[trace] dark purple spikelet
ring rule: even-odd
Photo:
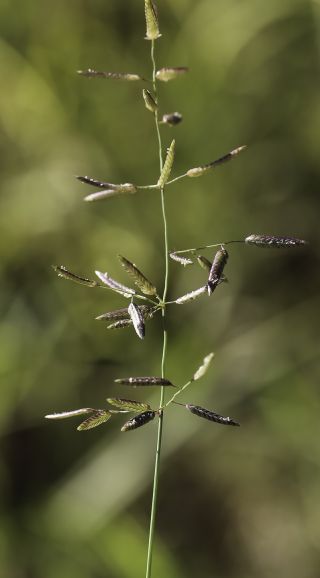
[[[208,294],[211,295],[219,283],[222,277],[223,271],[228,259],[228,254],[225,248],[221,244],[221,248],[217,252],[214,258],[210,271],[207,285],[208,289]]]
[[[155,418],[156,412],[154,411],[149,410],[137,415],[133,418],[129,420],[122,426],[121,431],[124,432],[131,430],[136,429],[146,424],[151,421]]]
[[[168,379],[160,377],[152,376],[139,376],[137,377],[129,377],[116,379],[115,382],[123,385],[134,386],[132,387],[141,386],[171,386],[175,387]]]
[[[283,248],[301,246],[306,245],[307,241],[300,239],[292,237],[278,236],[262,235],[253,234],[245,238],[245,243],[255,245],[259,247],[268,248],[268,247],[275,248]]]
[[[193,405],[188,403],[185,407],[192,413],[207,420],[215,422],[224,425],[236,426],[240,426],[240,424],[231,418],[222,416],[214,412],[202,407]]]

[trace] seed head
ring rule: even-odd
[[[139,414],[125,423],[121,429],[122,433],[131,430],[136,429],[144,425],[153,420],[156,414],[155,410],[154,412],[149,410]]]
[[[188,67],[167,67],[161,69],[156,72],[156,79],[162,81],[167,82],[176,78],[184,74],[189,71]]]
[[[171,172],[174,160],[175,150],[175,140],[172,140],[171,144],[167,151],[167,154],[165,162],[160,176],[157,184],[160,188],[164,187],[164,186],[169,179]]]
[[[224,425],[236,426],[240,426],[240,424],[231,418],[222,416],[216,413],[202,407],[193,405],[188,403],[185,407],[192,413],[198,416],[211,421]]]
[[[153,113],[155,113],[156,112],[158,107],[156,102],[150,91],[146,89],[143,89],[142,93],[146,108]]]
[[[115,382],[121,385],[134,386],[132,387],[143,386],[171,386],[175,387],[169,380],[161,377],[151,376],[140,376],[136,377],[129,377],[117,379],[116,378]]]
[[[146,30],[146,40],[154,40],[160,37],[161,35],[159,31],[159,26],[157,12],[155,5],[151,0],[145,0],[145,8]]]
[[[121,264],[127,273],[133,278],[134,282],[145,295],[156,295],[157,291],[156,287],[150,282],[136,266],[123,256],[119,255],[118,256]]]
[[[191,259],[187,258],[175,253],[176,252],[172,252],[170,253],[169,254],[170,258],[175,261],[180,263],[181,265],[185,266],[193,264],[193,262]]]
[[[259,247],[283,248],[301,246],[307,244],[307,241],[301,239],[290,237],[286,237],[263,235],[257,235],[253,234],[245,238],[245,243],[255,245]]]
[[[218,250],[215,256],[209,273],[208,284],[207,283],[208,290],[208,294],[211,295],[219,283],[220,282],[223,271],[228,259],[228,254],[222,245],[220,250]]]
[[[127,298],[130,298],[136,293],[134,289],[129,288],[122,284],[116,281],[109,276],[107,272],[103,273],[99,271],[95,271],[96,274],[103,283],[116,292]]]
[[[132,81],[142,81],[144,80],[140,75],[131,73],[122,73],[114,72],[98,71],[90,68],[86,70],[79,70],[76,72],[80,75],[90,78],[102,78],[115,80]]]
[[[131,302],[128,308],[128,312],[132,322],[135,330],[140,339],[143,339],[145,336],[145,328],[144,319],[137,305],[136,305],[132,302]]]
[[[121,398],[107,398],[107,400],[109,404],[119,408],[122,410],[129,411],[136,411],[134,412],[145,410],[151,410],[151,406],[147,403]]]
[[[171,126],[175,126],[181,122],[182,122],[183,118],[181,114],[178,112],[173,112],[175,113],[165,114],[162,117],[162,118],[161,122],[167,124]]]
[[[193,168],[188,170],[186,174],[190,177],[197,177],[201,176],[210,170],[221,164],[223,164],[231,160],[236,156],[243,150],[246,148],[246,144],[233,150],[227,154],[220,158],[205,165]]]
[[[82,277],[71,272],[61,265],[60,266],[54,265],[51,267],[54,269],[58,276],[74,282],[77,283],[91,287],[96,287],[99,285],[97,281],[92,280]]]
[[[175,300],[175,303],[179,304],[183,304],[190,301],[194,300],[207,291],[207,285],[205,285],[191,292],[186,294],[179,298]]]

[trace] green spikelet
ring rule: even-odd
[[[121,264],[127,273],[133,278],[134,282],[145,295],[156,295],[157,291],[156,287],[150,282],[136,266],[123,256],[119,255],[118,256]]]
[[[161,35],[159,31],[159,26],[156,8],[154,4],[151,0],[145,0],[145,8],[146,30],[146,40],[154,40],[160,37]]]
[[[156,112],[158,107],[156,102],[150,91],[146,89],[143,89],[142,93],[145,105],[146,108],[153,113],[155,113]]]
[[[169,179],[174,160],[175,150],[175,140],[173,140],[168,150],[167,149],[167,154],[165,162],[160,176],[157,184],[160,188],[164,187],[164,186]]]
[[[105,410],[96,410],[92,415],[80,424],[77,428],[78,431],[83,431],[87,430],[92,429],[106,422],[110,419],[112,414],[109,411]]]
[[[134,400],[130,400],[122,398],[107,398],[107,400],[109,404],[126,411],[132,411],[137,412],[147,410],[151,410],[151,408],[149,404],[148,403],[140,402]]]
[[[85,285],[91,287],[95,287],[99,286],[99,283],[93,280],[88,279],[75,274],[69,271],[63,266],[59,266],[53,265],[52,267],[59,277],[61,277],[79,284]]]

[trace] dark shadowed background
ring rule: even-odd
[[[250,146],[236,160],[199,179],[186,179],[167,189],[170,247],[180,249],[260,233],[292,235],[310,240],[309,247],[276,251],[234,244],[226,271],[229,281],[208,298],[170,309],[167,376],[178,385],[186,381],[207,353],[214,350],[216,358],[207,377],[193,385],[183,398],[240,420],[241,429],[222,428],[173,406],[166,416],[153,578],[290,578],[319,578],[320,568],[319,222],[320,136],[320,0],[164,0],[158,2],[162,38],[157,43],[157,66],[190,66],[189,75],[159,87],[163,112],[181,111],[185,120],[178,127],[161,129],[166,147],[175,136],[177,151],[174,175],[212,160],[245,143]],[[152,117],[143,107],[141,84],[82,78],[74,72],[88,67],[150,76],[149,43],[145,41],[143,0],[25,0],[2,0],[0,7],[0,140],[1,192],[0,203],[1,251],[0,406],[1,442],[0,480],[2,501],[0,540],[1,577],[12,578],[142,578],[144,570],[157,422],[127,434],[120,433],[121,418],[86,433],[76,432],[76,419],[54,423],[42,419],[48,413],[87,406],[104,407],[106,397],[120,394],[113,380],[120,376],[159,373],[162,339],[160,318],[148,323],[146,340],[140,341],[131,329],[109,332],[94,316],[126,304],[120,296],[59,280],[50,264],[62,264],[80,274],[92,276],[95,269],[106,271],[124,283],[128,281],[115,256],[120,252],[135,263],[162,288],[164,265],[159,193],[150,191],[86,205],[81,199],[92,190],[75,180],[74,175],[89,175],[114,182],[152,183],[158,179],[157,147]],[[205,283],[205,274],[199,267],[184,269],[171,261],[169,298],[174,298]],[[157,404],[158,392],[136,391],[135,397]]]

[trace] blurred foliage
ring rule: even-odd
[[[174,135],[178,143],[174,175],[216,158],[242,143],[250,146],[239,158],[202,178],[180,182],[167,190],[170,248],[179,249],[255,233],[294,235],[311,241],[307,249],[271,251],[237,245],[231,248],[227,272],[230,283],[219,288],[212,298],[170,309],[168,378],[183,384],[209,350],[217,354],[210,372],[187,393],[185,399],[239,419],[243,427],[236,431],[203,421],[174,406],[166,417],[154,577],[249,578],[279,576],[318,578],[320,563],[320,501],[319,292],[319,118],[320,0],[197,0],[164,0],[158,3],[162,36],[157,45],[159,66],[190,66],[190,75],[159,87],[164,112],[180,111],[185,119],[177,128],[162,127],[166,147]],[[116,419],[92,432],[79,433],[72,422],[44,423],[44,414],[87,406],[102,407],[106,398],[120,393],[113,380],[120,376],[158,373],[162,340],[160,319],[149,322],[144,343],[130,329],[111,333],[93,317],[124,304],[122,298],[57,279],[49,265],[57,263],[90,277],[96,268],[128,283],[115,256],[119,253],[133,261],[160,287],[163,279],[163,243],[159,195],[151,191],[95,204],[81,203],[87,189],[73,175],[86,174],[114,182],[152,183],[158,178],[157,148],[152,118],[142,104],[141,85],[78,77],[75,70],[89,68],[150,75],[149,44],[144,39],[143,1],[91,0],[74,1],[2,0],[0,7],[0,56],[2,85],[0,95],[1,195],[0,199],[1,257],[0,399],[2,512],[0,528],[1,574],[7,578],[103,578],[136,578],[144,573],[156,428],[156,422],[124,436]],[[171,262],[170,298],[180,295],[204,282],[201,268],[185,269]],[[136,397],[157,403],[157,393],[138,392]]]

